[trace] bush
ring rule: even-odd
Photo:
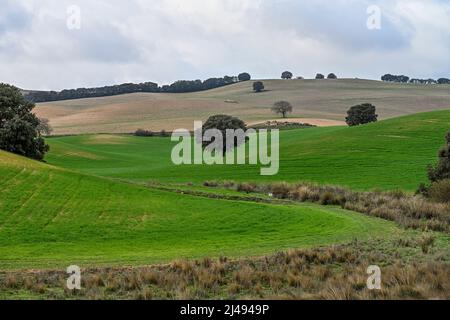
[[[434,167],[430,166],[428,169],[428,177],[431,182],[436,182],[447,179],[450,179],[450,132],[448,132],[446,138],[446,145],[440,149],[438,154],[439,158],[438,164]]]
[[[450,203],[450,179],[446,179],[438,182],[434,182],[429,189],[428,193],[430,198],[434,200],[439,202]]]
[[[134,134],[135,136],[144,137],[149,137],[154,136],[154,133],[152,131],[141,129],[137,129],[139,130],[136,130]]]
[[[324,75],[319,73],[320,74],[317,74],[315,79],[325,79],[325,76]]]

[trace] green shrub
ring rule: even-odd
[[[438,163],[435,167],[429,165],[428,172],[428,177],[431,182],[435,182],[447,179],[450,179],[450,132],[448,132],[446,136],[446,143],[443,148],[440,149],[438,155],[439,158]]]

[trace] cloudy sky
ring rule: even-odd
[[[25,89],[54,89],[98,86],[128,82],[154,81],[163,84],[180,79],[203,79],[216,76],[235,75],[243,71],[251,73],[254,78],[278,78],[283,70],[290,70],[297,76],[312,77],[317,73],[335,72],[339,76],[377,79],[384,73],[406,74],[415,77],[450,77],[450,0],[212,0],[0,0],[0,82],[8,82]],[[381,9],[381,29],[368,29],[368,7],[375,5]],[[77,7],[81,12],[78,20]]]

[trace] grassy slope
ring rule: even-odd
[[[277,80],[264,80],[267,91],[257,94],[252,92],[252,81],[237,84],[203,92],[184,94],[134,94],[110,97],[63,101],[41,104],[35,109],[39,116],[49,118],[57,134],[70,133],[97,133],[101,132],[116,133],[131,132],[141,127],[157,131],[186,127],[190,128],[195,120],[205,120],[212,114],[224,113],[238,116],[248,122],[267,120],[276,118],[270,109],[274,102],[280,100],[290,101],[294,107],[293,117],[344,120],[347,111],[350,106],[365,102],[370,102],[376,105],[381,119],[450,107],[450,85],[432,86],[397,84],[374,81],[341,79],[343,80],[293,80],[289,81]],[[226,103],[225,100],[233,100],[239,103]]]
[[[201,182],[212,179],[250,181],[292,181],[307,180],[323,183],[345,185],[360,189],[369,189],[373,188],[390,189],[402,188],[411,191],[415,190],[420,182],[426,182],[426,166],[435,162],[437,157],[437,151],[444,141],[445,134],[450,128],[450,110],[445,110],[402,117],[354,128],[336,127],[288,131],[281,133],[281,165],[279,175],[271,177],[260,177],[259,168],[250,166],[173,166],[170,159],[172,144],[168,138],[140,138],[128,136],[78,136],[48,139],[52,149],[47,159],[50,163],[96,175],[141,181],[156,180],[164,182]]]
[[[288,248],[309,246],[347,241],[354,238],[362,239],[373,236],[389,236],[399,230],[390,223],[339,209],[309,205],[289,205],[261,204],[250,202],[215,200],[160,191],[75,173],[26,159],[0,151],[0,269],[35,268],[56,268],[76,264],[84,266],[95,264],[114,264],[131,265],[167,261],[184,257],[197,257],[226,255],[235,256],[258,255]]]

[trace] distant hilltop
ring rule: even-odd
[[[210,78],[206,80],[180,80],[168,85],[159,86],[157,83],[152,82],[138,83],[140,84],[130,83],[126,83],[117,85],[89,88],[67,89],[60,91],[48,91],[22,90],[26,99],[36,103],[88,98],[103,97],[134,93],[186,93],[203,91],[217,88],[237,83],[251,80],[251,75],[245,72],[235,76],[226,76],[218,78]],[[450,84],[450,79],[446,78],[441,78],[437,80],[431,79],[417,79],[402,75],[395,75],[387,74],[381,77],[381,81],[389,82],[419,84]],[[337,79],[337,76],[332,72],[326,77],[320,73],[316,75],[315,79],[319,80],[324,79]],[[281,74],[281,79],[289,80],[294,78],[292,72],[286,71]],[[300,76],[294,79],[305,79]]]

